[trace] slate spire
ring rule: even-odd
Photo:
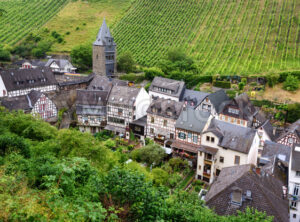
[[[106,23],[106,21],[104,17],[102,25],[98,33],[96,41],[95,40],[94,45],[102,46],[110,44],[112,44],[108,41],[112,39],[113,39],[111,35],[110,31]],[[111,42],[113,42],[112,40]]]

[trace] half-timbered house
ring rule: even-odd
[[[294,144],[299,144],[300,142],[300,119],[298,120],[292,124],[286,129],[284,131],[276,140],[277,143],[281,143],[282,144],[291,147],[293,147]]]
[[[176,122],[175,129],[175,139],[171,146],[174,156],[180,156],[186,159],[190,162],[190,165],[196,166],[197,162],[197,154],[201,144],[201,134],[209,122],[210,117],[211,117],[210,113],[198,110],[194,110],[194,109],[190,107],[188,108],[183,108],[182,112]]]
[[[30,91],[35,90],[43,92],[55,91],[57,88],[57,82],[50,68],[43,67],[45,68],[27,69],[17,69],[0,71],[0,97],[12,97],[25,95],[29,93]]]
[[[89,132],[94,133],[98,132],[106,126],[106,107],[109,93],[108,91],[90,90],[77,90],[76,109],[77,119],[77,123],[81,132]]]
[[[65,59],[49,59],[45,65],[45,67],[49,67],[55,73],[63,74],[66,73],[75,73],[76,69],[71,63],[71,62]]]
[[[215,117],[217,117],[221,109],[221,104],[226,101],[228,101],[230,100],[224,90],[220,90],[206,96],[196,108],[196,109],[204,111],[209,112]]]
[[[200,104],[209,94],[209,93],[198,91],[193,90],[185,89],[181,101],[184,102],[184,103],[186,107],[190,107],[196,109]]]
[[[112,131],[117,134],[129,138],[129,123],[141,118],[146,115],[146,112],[150,103],[150,97],[144,88],[137,88],[126,86],[113,86],[109,95],[107,107],[107,125],[105,129]]]
[[[32,90],[29,94],[17,97],[10,98],[6,98],[2,100],[1,105],[5,107],[10,110],[22,110],[26,113],[30,113],[35,116],[39,117],[45,120],[48,120],[57,116],[57,109],[55,104],[44,94],[39,91]]]
[[[147,111],[147,137],[154,139],[158,143],[165,146],[165,142],[171,142],[166,145],[170,145],[175,138],[175,125],[183,107],[183,103],[171,99],[155,98],[150,105]]]
[[[155,77],[152,82],[149,88],[149,94],[152,100],[154,98],[159,98],[170,99],[176,101],[181,101],[182,98],[185,90],[185,84],[183,81],[179,81],[171,79],[169,79],[161,77]]]
[[[21,69],[34,69],[40,67],[45,67],[46,62],[39,60],[26,60],[22,61]]]

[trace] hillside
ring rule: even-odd
[[[0,0],[0,8],[6,11],[0,19],[0,44],[8,44],[12,45],[16,43],[22,39],[31,32],[41,27],[59,11],[64,7],[69,0],[41,0],[37,1],[27,0],[13,0],[15,1],[7,0]]]
[[[225,0],[166,0],[162,1],[146,0],[135,0],[127,14],[118,22],[113,31],[118,47],[118,54],[128,51],[132,52],[138,63],[150,66],[155,65],[166,53],[170,47],[181,47],[196,59],[201,72],[206,73],[244,74],[261,73],[272,70],[291,70],[300,69],[299,45],[300,41],[300,24],[299,20],[300,4],[298,0],[249,0],[245,1],[239,0],[235,1]]]
[[[120,19],[126,10],[130,5],[130,0],[118,0],[84,1],[72,1],[62,10],[52,19],[44,26],[51,31],[56,31],[64,36],[65,44],[54,44],[52,51],[55,53],[69,53],[73,47],[80,44],[91,43],[95,40],[98,31],[102,23],[104,16],[110,27]],[[65,33],[69,33],[68,35]]]

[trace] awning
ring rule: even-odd
[[[199,151],[200,151],[214,155],[218,152],[218,149],[216,148],[214,148],[206,146],[201,145],[199,149]]]
[[[194,153],[196,153],[197,155],[199,147],[200,146],[196,145],[188,144],[180,142],[175,140],[171,145],[172,148],[175,148],[180,149]]]
[[[125,134],[125,128],[115,126],[109,125],[108,125],[103,129],[115,132],[117,132]]]

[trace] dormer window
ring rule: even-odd
[[[239,110],[237,109],[232,108],[228,108],[228,112],[233,114],[237,114],[238,115],[239,114]]]
[[[237,188],[234,188],[232,193],[231,194],[231,204],[234,205],[238,206],[242,206],[242,193],[241,189]]]
[[[167,115],[170,116],[172,116],[172,112],[171,111],[167,111]]]

